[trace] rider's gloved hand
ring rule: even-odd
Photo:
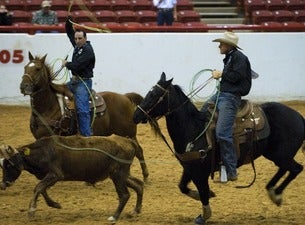
[[[218,79],[221,78],[222,74],[222,71],[217,70],[213,70],[212,72],[212,76],[214,79]]]

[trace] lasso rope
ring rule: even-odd
[[[83,0],[77,0],[77,3],[79,7],[80,8],[84,11],[89,12],[88,15],[92,22],[99,24],[101,24],[100,22],[88,8],[85,4]],[[101,33],[109,33],[112,31],[109,29],[105,29],[94,27],[84,25],[76,23],[70,20],[69,20],[72,24],[89,30],[95,31]],[[70,15],[71,8],[73,4],[73,0],[71,0],[68,9],[68,15]]]
[[[189,86],[190,93],[196,93],[191,96],[195,101],[194,97],[202,101],[204,101],[208,99],[214,94],[217,90],[216,91],[217,83],[215,86],[210,95],[206,97],[201,97],[196,94],[202,89],[209,83],[215,79],[209,79],[204,83],[195,88],[195,84],[198,79],[203,75],[204,75],[213,71],[212,69],[202,69],[193,76]],[[194,91],[197,90],[198,90],[199,88],[199,91]]]

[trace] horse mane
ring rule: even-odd
[[[177,95],[177,99],[180,99],[184,105],[188,114],[192,116],[192,120],[193,119],[201,121],[206,121],[207,119],[207,114],[204,112],[199,111],[192,101],[191,100],[184,92],[182,88],[178,85],[172,85],[175,90]]]

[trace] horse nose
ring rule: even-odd
[[[31,85],[26,83],[21,83],[20,86],[20,92],[25,95],[27,94],[31,94],[32,90]]]

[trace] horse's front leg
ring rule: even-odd
[[[178,185],[181,192],[186,195],[194,199],[199,201],[200,200],[200,196],[198,191],[194,190],[191,190],[188,186],[188,185],[191,181],[191,176],[189,174],[188,175],[184,169],[183,168],[183,172],[180,181],[179,185]],[[211,190],[209,190],[209,198],[216,197],[216,194]]]

